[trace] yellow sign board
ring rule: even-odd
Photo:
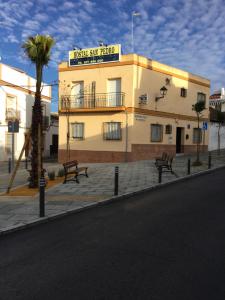
[[[72,66],[86,65],[90,64],[103,63],[119,61],[120,60],[121,46],[122,45],[117,44],[116,45],[100,46],[100,47],[77,50],[69,51],[69,65]]]

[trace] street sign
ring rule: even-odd
[[[17,120],[15,121],[8,121],[8,132],[12,133],[15,132],[19,132],[19,121]]]
[[[207,122],[203,122],[202,128],[203,130],[207,130],[208,128],[208,123]]]

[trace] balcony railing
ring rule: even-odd
[[[12,108],[8,108],[7,110],[6,108],[6,113],[5,117],[6,121],[15,120],[19,120],[20,122],[20,111],[17,110]]]
[[[75,109],[88,108],[92,109],[97,108],[105,108],[120,107],[124,105],[124,100],[125,94],[120,92],[121,93],[104,93],[86,94],[82,94],[71,96],[72,95],[69,96],[65,95],[61,97],[61,109]]]

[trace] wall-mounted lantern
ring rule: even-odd
[[[156,97],[155,99],[156,103],[159,99],[164,98],[167,92],[167,89],[164,85],[160,90],[161,97],[160,95],[160,97]]]

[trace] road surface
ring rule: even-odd
[[[146,192],[122,201],[95,208],[0,238],[0,300],[30,299],[97,299],[149,299],[176,300],[225,299],[225,170],[220,170],[213,173],[175,184],[150,192]]]

